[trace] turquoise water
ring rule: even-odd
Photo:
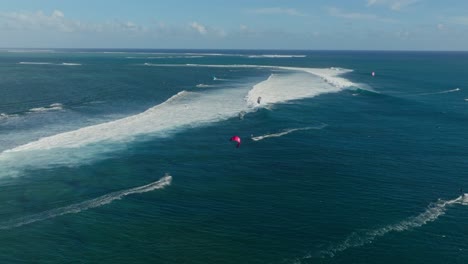
[[[9,51],[0,52],[0,215],[0,259],[2,263],[437,263],[468,263],[468,202],[460,194],[460,188],[467,189],[468,76],[464,72],[468,63],[468,53],[418,52],[281,51],[99,50]],[[241,136],[242,143],[239,149],[228,139],[234,135]]]

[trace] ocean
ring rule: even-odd
[[[0,263],[233,263],[277,263],[282,264],[315,263],[468,263],[468,199],[463,192],[468,189],[467,167],[468,95],[468,52],[243,50],[153,50],[53,49],[44,50],[2,49],[0,56]],[[241,138],[240,148],[229,140],[233,135]]]

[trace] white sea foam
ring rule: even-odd
[[[121,199],[128,195],[149,192],[157,189],[161,189],[171,184],[172,176],[167,174],[159,180],[146,185],[136,187],[124,190],[114,192],[89,200],[63,207],[53,209],[32,215],[10,220],[2,223],[0,223],[0,229],[10,229],[19,227],[37,222],[46,220],[67,214],[78,213],[86,210],[103,206],[112,203],[113,201]]]
[[[10,117],[14,117],[18,116],[16,114],[12,114],[0,113],[0,120],[5,119],[12,118]]]
[[[436,220],[446,212],[448,206],[455,204],[468,205],[468,194],[464,194],[463,196],[460,196],[455,199],[447,201],[443,200],[438,201],[429,205],[427,209],[419,215],[411,217],[397,223],[385,226],[377,229],[360,232],[355,232],[350,235],[342,242],[321,253],[325,256],[333,257],[338,253],[346,250],[350,248],[359,247],[371,243],[376,239],[385,235],[390,232],[401,232],[422,226],[428,223]]]
[[[336,77],[337,73],[329,70],[312,69],[304,68],[306,69],[299,68],[299,71],[302,71],[310,74],[296,73],[284,76],[284,74],[271,74],[268,80],[255,85],[254,87],[247,95],[246,100],[250,106],[259,106],[292,100],[316,96],[320,94],[338,92],[349,86],[352,86],[352,83],[340,77]],[[280,67],[283,69],[291,70],[297,72],[298,68]],[[260,104],[257,102],[259,97],[261,97]]]
[[[154,137],[164,137],[183,129],[204,125],[233,117],[246,108],[244,97],[249,87],[239,89],[233,89],[212,91],[206,90],[204,94],[184,91],[175,95],[166,101],[139,114],[116,120],[86,127],[41,138],[32,142],[5,150],[0,153],[0,177],[12,177],[21,175],[22,171],[31,168],[37,169],[58,166],[74,166],[95,161],[100,158],[104,158],[109,155],[104,154],[122,150],[126,147],[125,143],[147,135]]]
[[[307,127],[302,128],[298,128],[286,129],[281,132],[269,134],[260,135],[260,136],[251,137],[252,140],[255,141],[259,141],[268,138],[276,137],[280,137],[296,131],[308,130],[315,129],[321,129],[327,126],[325,125],[327,124],[321,124],[323,125]]]
[[[29,109],[29,112],[43,112],[52,111],[63,110],[63,105],[59,103],[54,103],[48,106],[44,107],[33,108]]]

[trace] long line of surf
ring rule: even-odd
[[[75,214],[86,210],[103,206],[111,203],[116,200],[120,200],[126,196],[133,194],[137,194],[144,193],[163,188],[170,185],[173,177],[167,174],[159,180],[146,185],[136,187],[124,190],[113,192],[99,197],[63,207],[53,209],[39,213],[15,219],[0,223],[0,230],[10,229],[19,227],[41,221],[68,214]]]
[[[5,153],[36,150],[44,150],[56,148],[75,148],[92,143],[105,141],[112,142],[124,140],[137,135],[171,130],[179,127],[197,123],[197,124],[223,120],[237,115],[241,111],[249,110],[257,99],[255,91],[259,86],[273,81],[267,80],[257,85],[248,93],[246,106],[245,101],[245,95],[231,91],[224,94],[205,93],[202,98],[200,93],[182,91],[162,103],[139,114],[108,122],[85,127],[79,129],[41,138],[37,140],[5,151],[0,154],[0,161]],[[344,71],[333,69],[317,69],[270,66],[261,66],[263,67],[284,69],[296,71],[300,70],[322,76],[332,77]],[[297,97],[291,87],[281,94],[288,98],[274,98],[273,103],[312,96],[325,92],[336,92],[340,89],[329,89],[329,91],[323,91],[301,94]],[[302,81],[302,90],[311,87],[306,81]],[[283,85],[294,79],[289,79],[275,86]],[[229,105],[222,103],[227,97],[230,101]],[[231,67],[228,65],[216,65],[212,67]],[[261,93],[269,93],[268,90],[263,89]],[[189,103],[184,102],[185,98],[190,98]],[[284,87],[276,87],[277,90],[284,89]],[[232,101],[237,97],[241,98],[237,101]],[[277,76],[273,79],[283,78]],[[247,67],[258,67],[251,65]],[[203,65],[208,67],[213,65]]]
[[[361,232],[355,232],[350,235],[342,242],[325,251],[321,252],[323,256],[333,257],[338,253],[348,249],[362,246],[371,243],[376,239],[385,235],[391,232],[401,232],[420,227],[430,222],[437,220],[440,216],[444,215],[448,206],[455,204],[468,205],[468,194],[465,194],[449,201],[439,200],[438,202],[430,204],[426,210],[420,214],[406,219],[397,223],[388,225],[378,229]]]

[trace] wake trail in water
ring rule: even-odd
[[[254,141],[259,141],[268,138],[276,137],[280,137],[296,131],[308,130],[317,129],[321,129],[327,126],[326,124],[321,124],[323,125],[310,127],[299,128],[287,129],[281,132],[277,133],[261,135],[261,136],[252,137],[250,138]]]
[[[454,89],[448,90],[437,92],[430,93],[426,93],[418,94],[419,95],[434,95],[441,94],[450,93],[457,92],[461,90],[460,88],[456,88]]]
[[[424,212],[416,216],[408,218],[395,224],[388,225],[378,229],[359,232],[354,232],[350,235],[341,243],[325,251],[321,252],[322,256],[334,257],[338,253],[348,249],[362,246],[371,243],[376,239],[385,235],[391,232],[401,232],[420,227],[428,223],[436,220],[446,212],[448,206],[455,204],[468,205],[468,194],[465,194],[449,201],[441,200],[430,204]]]
[[[89,200],[67,206],[49,210],[36,214],[15,219],[0,223],[0,230],[3,230],[15,228],[41,221],[53,218],[67,214],[78,213],[90,209],[100,207],[104,205],[112,203],[113,201],[121,199],[128,195],[149,192],[157,189],[161,189],[171,184],[172,176],[167,174],[159,180],[149,184],[124,190],[114,192]]]

